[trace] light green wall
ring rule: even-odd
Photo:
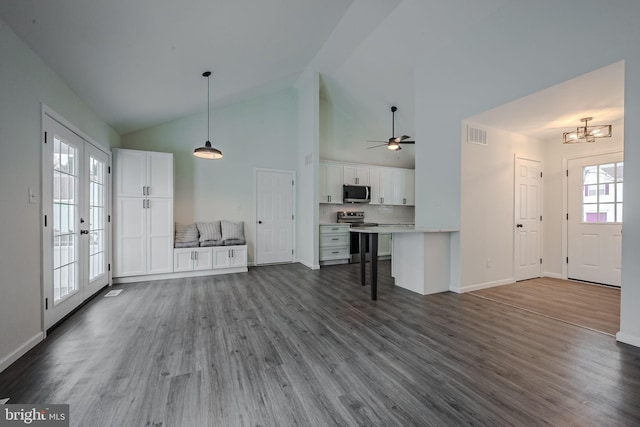
[[[42,102],[51,108],[93,139],[108,148],[119,145],[120,136],[95,115],[90,108],[0,19],[0,192],[3,202],[0,206],[2,244],[0,250],[0,326],[0,368],[41,336],[41,203],[29,204],[27,195],[29,187],[35,190],[39,202],[41,191],[41,154]]]
[[[286,89],[273,94],[213,109],[211,113],[211,144],[223,152],[224,157],[219,160],[205,160],[196,158],[192,155],[194,148],[205,144],[207,133],[207,121],[206,112],[186,117],[123,136],[121,145],[125,148],[173,153],[175,161],[174,214],[177,223],[226,219],[245,222],[245,234],[249,247],[249,262],[253,260],[254,224],[254,192],[253,174],[254,168],[261,168],[297,171],[297,143],[298,139],[296,90]]]

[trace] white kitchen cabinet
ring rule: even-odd
[[[378,256],[383,257],[392,256],[392,242],[391,244],[392,234],[390,233],[380,233],[378,236]]]
[[[393,169],[381,167],[370,167],[371,200],[370,205],[390,205],[393,203],[392,188],[392,173]]]
[[[118,197],[173,197],[173,155],[169,153],[151,152],[126,149],[114,149],[114,163],[117,168],[115,179],[115,192]]]
[[[392,181],[393,203],[395,205],[415,206],[415,171],[408,169],[397,169],[392,171]]]
[[[320,162],[319,167],[319,203],[342,204],[343,187],[343,165],[329,162]]]
[[[319,260],[322,265],[344,263],[348,263],[350,256],[350,224],[328,224],[326,225],[320,225],[320,235]]]
[[[370,169],[368,166],[350,165],[344,165],[343,170],[343,185],[370,185]]]
[[[213,268],[212,250],[209,246],[204,248],[190,248],[174,249],[174,272],[209,270]]]
[[[114,178],[116,182],[114,197],[116,209],[114,220],[114,277],[121,277],[168,273],[173,272],[173,225],[173,167],[172,154],[164,153],[153,153],[134,150],[114,149]]]

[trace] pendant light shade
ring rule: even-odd
[[[193,153],[195,157],[206,159],[220,159],[224,156],[221,151],[217,149],[212,147],[209,136],[210,132],[210,89],[209,78],[211,74],[211,71],[207,71],[202,74],[202,76],[207,78],[207,140],[204,146],[196,148]]]

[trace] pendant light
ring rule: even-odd
[[[204,146],[196,148],[193,153],[195,157],[206,159],[220,159],[224,156],[221,151],[217,149],[212,147],[209,136],[210,128],[210,79],[211,71],[207,71],[202,74],[202,76],[207,78],[207,140]]]

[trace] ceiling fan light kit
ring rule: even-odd
[[[211,71],[207,71],[202,74],[202,76],[207,78],[207,140],[204,146],[196,148],[192,154],[196,157],[206,159],[220,159],[224,156],[221,151],[217,149],[212,147],[210,140],[210,89],[209,78],[211,74]]]
[[[604,138],[612,136],[612,125],[605,125],[589,126],[588,122],[592,120],[592,117],[586,117],[581,119],[581,122],[584,122],[584,126],[579,126],[573,131],[563,133],[563,144],[569,144],[586,142],[591,143],[595,142],[597,138]]]
[[[399,137],[395,137],[395,112],[399,109],[395,106],[391,106],[392,118],[392,136],[386,141],[367,141],[370,142],[384,142],[384,144],[377,145],[369,148],[369,149],[374,148],[385,146],[392,151],[398,151],[402,149],[401,144],[415,144],[415,141],[409,140],[410,136],[406,135],[403,135]]]

